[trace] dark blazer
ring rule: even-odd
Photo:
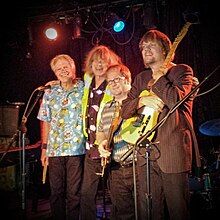
[[[162,126],[157,129],[154,136],[155,142],[158,141],[157,147],[160,153],[160,157],[156,148],[152,147],[152,153],[155,157],[159,156],[157,162],[162,171],[166,173],[176,173],[188,171],[191,171],[192,167],[192,158],[195,154],[195,160],[199,168],[201,166],[198,145],[193,128],[192,111],[193,103],[193,99],[190,97],[182,104],[170,115]],[[170,109],[180,100],[188,94],[191,90],[192,85],[191,81],[193,74],[192,68],[184,64],[180,64],[175,66],[174,66],[152,86],[152,90],[165,104],[163,111],[159,114],[158,121],[165,117]],[[140,93],[144,90],[147,90],[147,85],[150,79],[152,79],[152,71],[148,69],[138,74],[134,80],[133,84],[127,99],[123,101],[122,110],[122,118],[127,119],[136,115],[139,98]]]

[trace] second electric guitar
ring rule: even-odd
[[[107,144],[105,148],[106,150],[110,151],[112,150],[110,146],[111,144],[111,143],[114,133],[117,129],[122,119],[120,116],[120,108],[119,104],[116,108],[116,110],[112,121],[111,124],[108,134],[107,140]],[[101,173],[96,173],[97,175],[101,175],[102,178],[104,175],[105,170],[107,166],[107,164],[109,164],[111,160],[110,157],[106,158],[106,157],[102,157],[101,160]]]

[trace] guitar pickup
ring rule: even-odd
[[[133,122],[133,126],[136,127],[140,127],[142,124],[143,120],[145,116],[146,115],[141,114],[139,115],[138,115],[136,120]]]

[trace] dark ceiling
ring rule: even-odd
[[[13,3],[13,6],[8,3],[7,10],[11,10],[15,13],[12,17],[18,16],[19,17],[28,17],[41,16],[56,13],[63,13],[73,11],[88,9],[104,10],[107,7],[125,7],[130,6],[139,5],[150,2],[151,3],[148,4],[152,4],[151,2],[168,2],[168,0],[147,0],[149,1],[143,0],[114,0],[116,1],[108,0],[80,0],[76,1],[66,0],[39,0],[41,1],[33,0],[30,1],[26,0],[22,0],[24,1],[20,1]]]
[[[66,24],[68,19],[72,19],[76,13],[80,13],[85,22],[86,18],[92,20],[90,15],[99,14],[107,14],[111,11],[115,11],[122,16],[123,10],[131,8],[138,6],[142,6],[147,3],[148,4],[155,4],[155,2],[163,4],[169,0],[147,0],[120,0],[116,1],[102,0],[80,0],[76,1],[66,0],[24,0],[22,1],[18,1],[12,4],[9,1],[4,7],[4,11],[9,13],[6,15],[0,15],[4,21],[1,26],[11,29],[16,29],[22,26],[34,25],[41,22],[50,22],[56,20],[65,20]]]

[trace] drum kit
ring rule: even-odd
[[[193,176],[195,175],[190,176],[189,181],[190,190],[191,198],[192,209],[193,210],[198,208],[196,207],[200,207],[201,213],[205,215],[208,213],[214,213],[220,201],[220,144],[219,149],[215,149],[210,152],[207,158],[201,157],[201,162],[202,166],[198,176]],[[213,119],[204,123],[200,125],[199,129],[200,133],[201,133],[207,136],[213,137],[218,139],[220,135],[220,119]],[[208,157],[211,157],[211,160],[209,161]]]
[[[203,157],[201,157],[202,167],[202,175],[200,178],[191,176],[190,179],[191,190],[194,191],[204,192],[208,192],[212,191],[216,188],[220,187],[220,144],[218,150],[214,150],[210,153],[215,156],[214,157],[214,161],[215,160],[212,164],[213,165],[208,165],[208,164],[207,160]],[[208,121],[207,121],[200,125],[199,129],[200,133],[201,133],[207,136],[215,137],[219,137],[220,135],[220,119],[213,119]]]
[[[202,124],[199,128],[199,130],[202,134],[210,136],[220,136],[220,119],[213,119],[211,120],[210,120]]]
[[[207,121],[200,126],[199,129],[200,132],[205,135],[215,137],[219,137],[220,135],[220,119],[214,119]],[[219,170],[220,166],[220,146],[219,144],[219,149],[217,150],[212,151],[212,154],[214,154],[217,160],[216,159],[215,165],[216,163],[215,169],[218,170]]]

